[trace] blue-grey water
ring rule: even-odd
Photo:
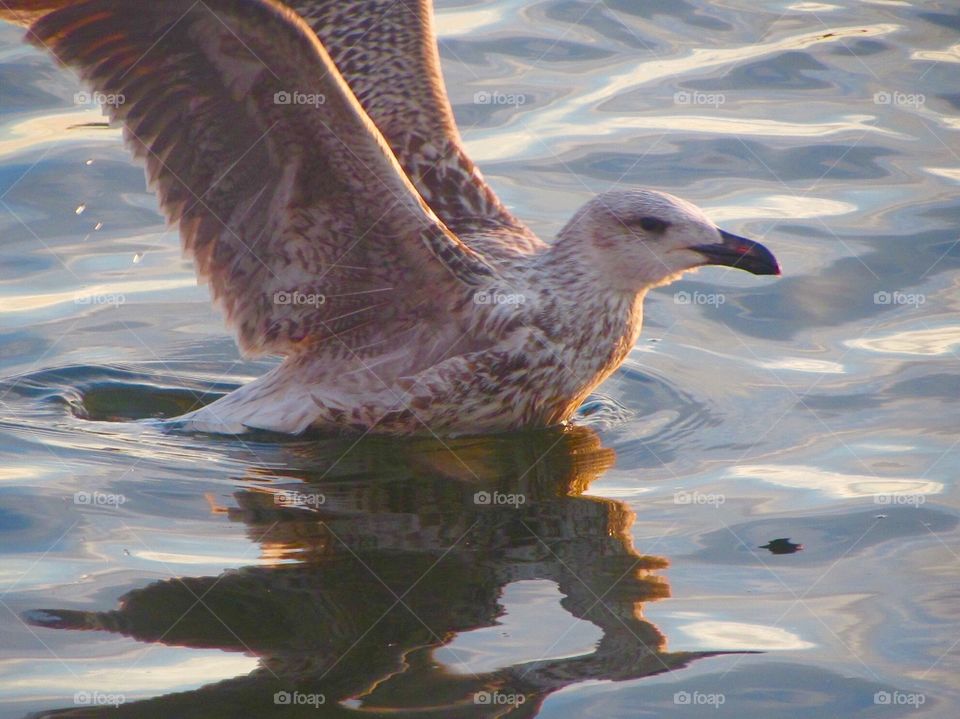
[[[537,231],[550,238],[589,196],[615,186],[650,185],[695,201],[726,229],[761,240],[780,257],[785,276],[767,279],[712,267],[647,297],[645,332],[627,362],[584,408],[576,431],[442,442],[171,435],[132,420],[177,414],[261,374],[273,361],[243,362],[129,156],[96,108],[76,103],[77,79],[22,42],[19,28],[0,26],[0,715],[120,717],[425,716],[887,718],[954,719],[960,710],[960,484],[960,298],[960,12],[954,2],[837,1],[561,0],[486,2],[439,2],[442,66],[464,140],[498,194]]]

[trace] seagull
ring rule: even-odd
[[[567,423],[588,395],[621,365],[640,335],[644,295],[703,265],[725,265],[760,275],[781,274],[776,258],[764,245],[719,229],[698,207],[664,192],[638,188],[608,190],[587,202],[549,244],[538,237],[499,201],[463,148],[442,79],[431,0],[75,0],[3,0],[0,18],[26,26],[28,41],[48,51],[90,85],[144,169],[169,222],[178,224],[183,247],[232,329],[245,356],[280,355],[284,360],[265,375],[176,420],[186,430],[233,434],[259,429],[298,435],[310,428],[339,433],[464,435],[505,432]]]

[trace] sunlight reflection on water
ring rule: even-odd
[[[506,203],[547,239],[594,193],[619,185],[650,185],[693,200],[729,230],[765,241],[783,262],[784,277],[770,280],[709,268],[647,297],[644,333],[627,362],[584,407],[580,430],[569,435],[403,442],[175,435],[135,420],[176,415],[263,373],[275,360],[244,361],[157,210],[156,200],[97,109],[74,106],[77,79],[21,44],[18,29],[0,27],[0,454],[0,598],[7,610],[0,622],[0,718],[75,704],[76,691],[121,691],[143,717],[189,716],[204,705],[271,716],[274,690],[323,686],[331,702],[310,716],[434,703],[441,713],[472,692],[521,688],[534,698],[523,709],[547,717],[662,715],[703,716],[703,707],[677,704],[677,692],[723,692],[711,717],[877,717],[876,691],[922,692],[923,706],[883,706],[883,715],[952,719],[960,699],[956,686],[957,438],[960,182],[957,15],[952,3],[670,2],[442,2],[437,21],[446,83],[466,144]],[[479,506],[476,493],[525,496],[523,505]],[[286,507],[276,497],[308,489],[324,501]],[[778,539],[804,549],[779,555],[768,548]],[[494,93],[516,99],[512,105],[478,101]]]

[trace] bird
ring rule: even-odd
[[[187,431],[240,434],[251,430],[453,436],[509,432],[567,424],[588,395],[622,364],[640,335],[645,294],[703,265],[723,265],[759,275],[780,275],[780,265],[765,245],[720,229],[697,206],[664,192],[645,188],[614,188],[601,193],[581,207],[550,243],[538,237],[501,202],[464,149],[442,78],[431,0],[163,0],[4,0],[0,18],[28,27],[26,39],[75,71],[89,84],[144,170],[169,223],[178,223],[183,249],[233,329],[243,356],[279,355],[283,360],[262,376],[171,422]]]

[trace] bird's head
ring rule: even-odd
[[[645,189],[610,190],[589,201],[561,232],[560,239],[575,236],[579,242],[584,242],[595,267],[610,285],[626,291],[638,291],[672,282],[685,272],[704,265],[722,265],[745,270],[757,275],[779,275],[780,267],[772,253],[761,244],[719,229],[694,205],[669,194]]]

